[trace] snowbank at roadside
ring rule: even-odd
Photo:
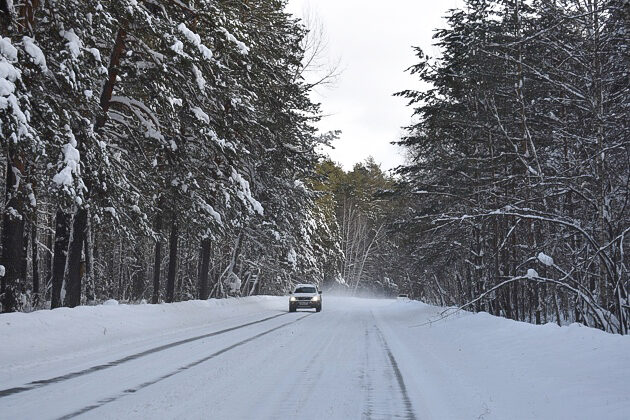
[[[285,309],[286,298],[266,296],[255,296],[243,298],[213,299],[202,301],[198,300],[156,305],[146,304],[134,305],[118,304],[114,301],[109,301],[102,305],[37,311],[29,313],[12,313],[0,315],[0,371],[13,368],[36,361],[41,362],[63,358],[65,354],[79,350],[88,351],[101,351],[118,344],[123,344],[171,333],[180,333],[212,323],[231,319],[254,318],[259,313],[261,318]]]
[[[401,366],[415,366],[414,372],[402,372],[408,385],[420,393],[430,418],[537,419],[627,419],[630,412],[630,337],[611,334],[578,324],[560,327],[556,324],[534,325],[498,317],[485,313],[473,313],[462,311],[440,320],[440,314],[444,309],[417,302],[398,301],[381,312],[376,312],[392,350]]]

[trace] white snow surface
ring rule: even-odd
[[[215,219],[215,220],[218,224],[222,225],[222,220],[221,216],[214,208],[214,207],[202,200],[199,205],[204,210]]]
[[[69,138],[69,142],[62,147],[62,149],[64,156],[64,166],[62,170],[53,177],[53,181],[56,185],[69,187],[73,184],[73,176],[80,176],[80,153],[77,148],[77,143],[70,127],[66,124],[65,128]]]
[[[66,45],[71,54],[74,59],[76,59],[80,56],[83,45],[81,40],[76,34],[73,29],[70,29],[66,31],[61,31],[61,36],[68,41]]]
[[[183,44],[181,41],[177,40],[176,40],[174,44],[170,47],[176,54],[183,54]]]
[[[241,54],[246,55],[249,53],[249,49],[244,43],[240,41],[226,29],[222,27],[220,29],[223,31],[227,39],[235,44]]]
[[[192,67],[193,73],[194,73],[196,82],[198,87],[201,92],[203,92],[205,88],[206,82],[205,77],[204,79],[203,74],[193,63]]]
[[[294,248],[290,248],[287,254],[287,259],[291,265],[295,266],[297,262],[297,254]]]
[[[554,265],[554,261],[553,258],[547,255],[542,252],[540,252],[537,257],[539,261],[543,264],[547,266],[552,266]]]
[[[207,124],[211,123],[210,122],[210,118],[201,108],[197,107],[192,107],[191,109],[194,114],[198,120]]]
[[[100,63],[101,61],[101,56],[100,51],[96,48],[89,48],[88,51],[92,54],[96,61]]]
[[[17,49],[11,44],[11,40],[8,38],[0,38],[0,109],[5,109],[10,105],[17,105],[17,100],[13,94],[15,90],[15,82],[21,78],[21,71],[12,65],[17,61]]]
[[[36,45],[35,40],[27,36],[23,36],[24,51],[30,56],[34,63],[40,67],[42,71],[47,72],[48,70],[45,57],[41,49]]]
[[[11,82],[5,78],[0,77],[0,97],[4,97],[12,95],[15,91],[15,84]],[[1,69],[2,65],[0,63],[0,71],[2,71]],[[2,109],[6,109],[6,106],[3,106]]]
[[[250,188],[249,182],[246,180],[233,168],[231,177],[234,182],[240,185],[240,190],[237,191],[237,195],[243,202],[248,201],[254,211],[261,215],[265,214],[264,213],[264,209],[260,202],[257,201],[252,195]]]
[[[199,51],[203,56],[206,60],[210,60],[213,56],[213,54],[209,48],[204,45],[201,41],[201,37],[197,34],[192,31],[182,22],[177,27],[178,31],[184,35],[188,41],[197,47]]]
[[[18,60],[18,52],[16,48],[12,44],[10,38],[6,37],[0,37],[0,53],[9,60],[14,62]]]
[[[339,419],[357,418],[466,419],[626,419],[629,411],[630,337],[609,334],[575,324],[563,328],[553,324],[537,326],[482,314],[462,312],[438,321],[444,309],[409,300],[366,299],[334,297],[323,294],[323,312],[302,311],[287,313],[288,297],[257,297],[150,305],[106,305],[0,315],[0,403],[3,418],[57,418],[65,416],[100,419],[149,418],[218,418],[225,419],[316,418]],[[32,382],[57,378],[42,384]]]

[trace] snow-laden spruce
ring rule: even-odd
[[[27,16],[32,22],[4,27],[0,41],[0,124],[9,184],[4,189],[12,192],[3,209],[2,243],[25,243],[30,252],[24,253],[22,247],[1,247],[4,267],[2,311],[25,310],[41,307],[73,306],[110,299],[159,302],[210,295],[220,297],[284,291],[296,276],[311,276],[321,282],[325,276],[324,248],[326,233],[308,227],[322,219],[311,188],[288,188],[297,180],[308,186],[318,160],[319,140],[310,124],[318,117],[319,109],[309,98],[309,88],[301,78],[305,28],[284,12],[282,3],[262,2],[252,5],[244,15],[239,4],[198,0],[193,6],[177,1],[156,5],[135,0],[99,1],[88,2],[12,2],[15,16]],[[286,251],[292,247],[296,250],[295,264],[286,265]],[[277,242],[269,231],[282,233]],[[25,277],[22,267],[30,267]]]

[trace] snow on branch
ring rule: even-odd
[[[160,131],[160,125],[158,117],[153,111],[140,101],[126,97],[120,96],[111,96],[110,104],[118,103],[124,105],[130,109],[142,123],[146,130],[144,135],[148,138],[154,138],[158,140],[163,140],[164,138]],[[138,110],[141,110],[151,121],[147,121],[144,117]]]
[[[80,56],[83,45],[80,39],[75,33],[73,29],[70,29],[66,31],[61,31],[61,36],[68,41],[66,45],[71,54],[74,59],[76,59]]]
[[[263,206],[252,196],[249,183],[248,181],[244,179],[241,175],[237,173],[235,169],[232,169],[231,179],[241,187],[237,192],[238,197],[243,201],[247,201],[258,214],[263,215],[264,211]]]
[[[201,42],[201,37],[186,27],[185,23],[181,23],[177,26],[177,30],[184,35],[189,42],[196,46],[199,51],[207,61],[208,60],[212,59],[213,55],[212,51]]]
[[[18,63],[17,49],[12,44],[10,38],[0,38],[0,111],[9,110],[12,118],[17,127],[16,129],[12,129],[8,136],[14,143],[24,138],[29,138],[32,134],[32,130],[27,116],[27,112],[23,110],[16,95],[16,87],[21,80],[22,72],[13,65]]]
[[[210,119],[209,115],[204,112],[201,108],[197,107],[192,107],[191,110],[199,121],[206,123],[204,124],[208,124],[210,123]]]
[[[598,255],[613,278],[610,267],[614,265],[607,254],[603,252],[610,244],[602,246],[583,228],[574,222],[566,220],[557,216],[541,214],[530,213],[531,209],[523,209],[522,213],[519,209],[515,209],[511,208],[506,210],[500,209],[491,212],[474,215],[465,215],[458,217],[439,218],[435,220],[436,222],[453,221],[458,220],[463,221],[469,219],[491,217],[499,215],[504,216],[512,216],[532,220],[537,220],[561,225],[572,229],[580,233],[593,247],[597,251],[596,255]]]
[[[33,62],[40,67],[43,72],[48,72],[48,68],[47,66],[45,57],[41,49],[35,43],[33,39],[27,36],[23,36],[23,43],[25,52],[30,56]]]
[[[223,31],[226,36],[227,39],[232,42],[236,44],[237,47],[241,54],[245,55],[249,54],[249,48],[242,42],[237,39],[226,29],[222,27],[220,29]]]
[[[63,168],[53,177],[52,181],[59,187],[65,191],[76,200],[80,201],[79,194],[85,187],[81,179],[80,166],[80,153],[77,147],[77,142],[73,133],[69,125],[65,125],[65,129],[68,137],[68,143],[61,148],[64,156],[63,161]],[[78,190],[74,190],[75,180],[78,186]]]
[[[412,325],[412,327],[416,327],[428,325],[440,320],[445,319],[466,308],[478,302],[491,295],[498,290],[512,283],[523,281],[529,281],[537,283],[550,283],[566,289],[576,294],[591,310],[593,314],[597,319],[601,326],[608,331],[612,331],[611,324],[604,316],[605,310],[600,306],[590,297],[578,289],[558,280],[539,276],[535,270],[529,269],[526,275],[520,276],[512,277],[501,282],[489,289],[472,300],[458,307],[452,308],[448,308],[440,314],[440,318],[431,320],[420,324]]]

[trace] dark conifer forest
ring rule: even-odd
[[[464,9],[451,12],[447,28],[437,31],[434,38],[444,54],[435,61],[417,49],[418,63],[409,70],[432,87],[424,91],[406,91],[399,94],[408,99],[417,121],[400,142],[410,153],[409,164],[400,169],[401,191],[409,205],[398,222],[407,246],[415,296],[448,305],[464,305],[468,308],[535,323],[575,321],[625,335],[630,327],[629,282],[630,176],[630,4],[626,1],[494,1],[468,0]]]
[[[233,2],[229,1],[32,1],[3,2],[1,56],[2,163],[5,186],[2,237],[2,311],[25,310],[47,306],[75,306],[112,298],[128,301],[167,301],[285,291],[293,275],[322,278],[321,242],[328,237],[312,192],[304,183],[312,176],[319,156],[315,149],[331,139],[316,134],[312,125],[319,117],[318,107],[308,97],[310,87],[302,76],[306,28],[284,11],[284,1]]]

